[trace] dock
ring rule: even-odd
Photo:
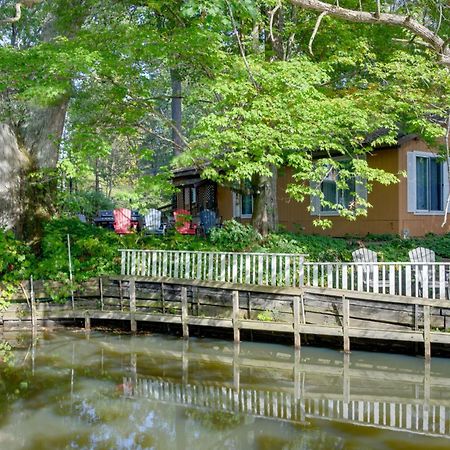
[[[330,337],[338,339],[344,352],[350,352],[352,339],[365,340],[369,345],[379,341],[420,343],[425,358],[430,358],[433,345],[450,348],[450,302],[445,300],[355,291],[323,287],[274,286],[154,276],[137,276],[121,275],[99,278],[86,283],[75,295],[73,307],[70,301],[60,304],[45,300],[45,293],[36,287],[34,308],[25,302],[12,304],[8,310],[0,314],[4,326],[28,323],[44,324],[49,321],[84,321],[85,328],[89,330],[93,325],[112,321],[127,323],[131,332],[137,332],[142,323],[167,324],[176,327],[184,338],[188,339],[192,328],[225,329],[232,333],[234,342],[239,343],[243,334],[249,332],[291,336],[295,348],[300,348],[305,336]]]

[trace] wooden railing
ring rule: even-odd
[[[121,250],[121,275],[183,278],[181,279],[196,279],[208,281],[218,281],[235,283],[280,286],[303,286],[303,271],[304,255],[296,254],[248,253],[153,250]]]
[[[316,287],[340,289],[353,291],[438,299],[449,299],[450,263],[418,263],[396,262],[360,263],[332,262],[305,262],[304,255],[296,254],[251,253],[231,253],[155,250],[121,250],[121,275],[138,276],[167,277],[271,286]]]
[[[448,299],[448,284],[450,276],[450,263],[422,263],[396,262],[358,263],[304,262],[304,278],[305,286],[329,288],[363,292],[437,299]]]

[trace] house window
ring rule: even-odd
[[[337,181],[339,177],[338,172],[333,167],[321,184],[321,190],[324,196],[324,199],[327,204],[321,206],[321,212],[338,212],[330,205],[340,205],[345,208],[350,208],[355,201],[355,189],[356,187],[355,178],[348,180],[346,189],[338,188],[337,185]]]
[[[197,202],[197,189],[194,187],[192,187],[191,190],[191,202],[192,204],[196,204]]]
[[[326,176],[320,184],[312,182],[314,188],[321,191],[323,195],[323,200],[321,200],[319,195],[311,194],[311,215],[335,216],[339,215],[342,208],[352,210],[356,208],[362,208],[362,206],[358,207],[356,203],[357,199],[367,200],[367,190],[365,182],[358,177],[349,178],[345,181],[346,186],[344,189],[339,187],[339,169],[330,167]],[[341,159],[343,165],[349,160]]]
[[[443,164],[433,157],[428,157],[418,156],[416,159],[416,210],[421,211],[443,211]]]
[[[407,175],[408,189],[408,212],[412,212],[416,214],[443,214],[445,200],[448,193],[448,184],[447,163],[440,160],[434,153],[420,152],[408,152],[408,171]]]
[[[245,219],[251,219],[253,214],[253,194],[244,194],[244,195],[233,192],[233,213],[234,217],[237,217]]]

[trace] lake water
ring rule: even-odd
[[[87,334],[76,329],[39,334],[34,341],[29,334],[4,334],[0,342],[0,449],[262,449],[450,449],[450,360],[436,358],[428,365],[422,358],[359,352],[354,352],[348,357],[337,351],[306,347],[300,353],[287,346],[257,343],[241,343],[240,348],[227,341],[192,338],[188,341],[161,335],[141,335],[135,336],[96,332]]]

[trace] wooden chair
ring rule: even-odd
[[[432,262],[436,262],[436,256],[434,251],[433,250],[422,247],[418,247],[408,252],[409,256],[410,262],[417,263]]]
[[[200,217],[200,224],[201,234],[205,236],[209,234],[213,228],[217,226],[217,217],[216,212],[213,211],[208,209],[204,209],[206,210],[201,211],[199,215]]]
[[[430,249],[422,247],[418,247],[408,252],[409,256],[410,262],[414,263],[412,271],[419,285],[420,290],[423,294],[424,282],[427,281],[428,290],[431,290],[435,292],[441,288],[441,282],[444,281],[445,283],[446,296],[448,297],[448,273],[444,273],[444,280],[440,280],[439,273],[436,271],[437,267],[433,264],[426,264],[428,263],[436,263],[436,255],[434,251]]]
[[[359,263],[359,262],[364,263],[373,263],[377,262],[377,253],[373,251],[366,248],[361,248],[352,252],[352,255],[353,261]]]
[[[132,213],[130,209],[124,208],[120,208],[113,211],[114,221],[114,231],[118,234],[128,234],[133,232],[132,227]]]
[[[164,234],[166,230],[166,226],[161,223],[161,219],[162,215],[161,211],[154,209],[150,209],[144,216],[144,228],[146,233],[151,234]]]
[[[175,228],[180,234],[189,235],[195,235],[197,232],[197,225],[192,223],[190,219],[190,215],[189,211],[182,209],[174,210]]]
[[[375,285],[374,280],[374,267],[378,261],[377,253],[369,249],[365,248],[361,248],[352,252],[353,263],[354,262],[359,264],[357,266],[362,268],[363,285],[366,287],[366,290],[371,290],[367,288],[373,289]],[[382,272],[378,270],[378,288],[380,292],[388,286],[388,279],[384,278]],[[361,276],[359,271],[357,269],[357,277]]]

